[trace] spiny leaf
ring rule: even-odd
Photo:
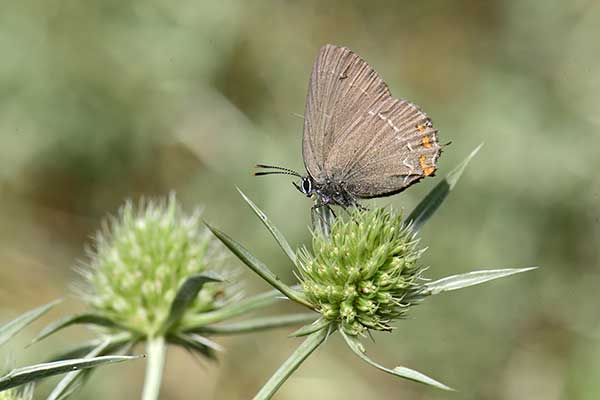
[[[480,149],[483,144],[481,144],[464,160],[456,167],[440,182],[435,186],[415,208],[406,219],[406,223],[411,223],[412,227],[415,232],[419,231],[422,226],[435,212],[440,206],[458,181],[467,165]]]
[[[142,356],[104,356],[88,359],[84,358],[45,363],[30,366],[14,369],[4,376],[0,378],[0,391],[31,382],[46,377],[87,368],[97,367],[101,365],[114,363],[141,358]]]
[[[332,321],[328,320],[322,317],[310,324],[304,326],[295,331],[287,336],[294,337],[298,337],[305,336],[326,328],[330,325]]]
[[[282,282],[273,272],[269,270],[265,264],[260,261],[239,243],[224,233],[213,227],[207,224],[206,225],[221,242],[222,242],[244,263],[268,283],[292,300],[311,308],[313,307],[304,296],[303,293],[297,291]]]
[[[271,290],[271,291],[252,296],[237,302],[227,304],[222,307],[212,311],[186,316],[183,321],[180,327],[181,331],[195,330],[207,325],[221,322],[242,315],[248,315],[256,310],[270,305],[280,301],[282,297],[280,290]]]
[[[293,263],[293,264],[297,266],[297,258],[295,253],[285,238],[281,233],[275,226],[268,218],[264,212],[259,208],[238,188],[238,192],[241,194],[244,199],[250,206],[254,212],[259,218],[270,232],[277,242],[282,249],[290,259]]]
[[[65,317],[47,326],[32,340],[31,344],[35,343],[69,326],[79,324],[89,324],[111,328],[119,326],[114,321],[99,315],[91,313],[86,313],[84,314],[78,314]]]
[[[254,318],[233,323],[200,327],[196,332],[213,335],[225,335],[247,333],[279,328],[286,327],[293,325],[297,325],[315,319],[318,314],[314,313],[298,313],[300,314],[282,315]]]
[[[417,371],[406,367],[398,366],[392,369],[384,367],[381,365],[373,361],[368,357],[366,356],[364,346],[355,338],[348,335],[341,329],[340,331],[346,342],[353,352],[364,361],[376,368],[393,375],[445,390],[452,391],[455,390]]]
[[[328,329],[324,329],[307,336],[303,342],[294,352],[278,369],[264,385],[254,397],[253,400],[262,400],[271,399],[276,392],[310,354],[319,347],[328,336],[333,328]]]
[[[23,314],[11,321],[1,326],[0,327],[0,346],[6,342],[15,335],[31,323],[49,311],[53,307],[62,300],[56,300],[47,304],[32,310]]]
[[[46,400],[57,400],[66,398],[75,391],[85,377],[92,370],[79,370],[70,372],[63,377],[60,382],[56,385]],[[111,340],[104,340],[87,354],[83,359],[91,359],[100,355],[108,348],[111,343]]]
[[[220,351],[222,349],[217,344],[199,335],[183,333],[176,333],[178,334],[167,335],[166,340],[170,343],[181,346],[187,350],[197,352],[213,361],[217,361],[216,350]]]
[[[448,291],[456,290],[470,286],[477,285],[489,281],[536,269],[539,267],[528,267],[519,269],[515,268],[490,270],[473,271],[471,272],[447,277],[425,284],[424,294],[433,295]]]
[[[180,321],[183,315],[192,302],[194,301],[199,292],[206,283],[213,282],[220,282],[220,280],[201,274],[197,274],[189,277],[180,287],[171,305],[169,315],[167,319],[163,324],[159,332],[167,332],[176,324]]]
[[[52,392],[51,395],[56,391],[58,396],[55,400],[63,400],[69,397],[81,387],[83,386],[90,377],[94,370],[93,368],[69,372],[59,383]],[[136,343],[134,340],[125,342],[119,337],[123,336],[122,334],[108,337],[105,341],[109,344],[95,355],[102,355],[113,352],[119,355],[128,354]],[[49,397],[45,400],[53,400],[53,397]],[[97,347],[104,345],[101,341]],[[88,356],[92,356],[94,348]]]
[[[62,353],[60,353],[52,357],[48,362],[58,361],[76,358],[81,358],[88,354],[107,340],[111,342],[109,345],[101,355],[105,355],[113,352],[120,348],[129,344],[134,344],[139,340],[130,333],[126,332],[115,334],[101,340],[97,339],[88,341]]]

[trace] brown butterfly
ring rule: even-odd
[[[302,175],[290,169],[261,164],[256,167],[277,170],[256,172],[255,175],[286,174],[301,178],[300,184],[293,183],[297,189],[309,197],[316,195],[317,201],[314,207],[337,205],[343,207],[360,206],[357,200],[388,196],[401,192],[424,177],[433,175],[437,168],[437,160],[441,153],[437,132],[428,116],[415,105],[405,100],[393,98],[385,82],[363,59],[347,48],[328,44],[321,48],[314,64],[310,80],[304,119],[303,146],[303,157],[307,175]]]

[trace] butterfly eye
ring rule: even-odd
[[[302,181],[302,191],[306,194],[310,194],[311,192],[311,183],[309,179],[308,178],[304,178]]]

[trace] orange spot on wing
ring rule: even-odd
[[[428,136],[424,136],[422,139],[423,146],[427,148],[430,148],[432,145],[430,140]]]
[[[420,132],[424,132],[426,128],[425,125],[419,124],[417,125],[416,126],[416,130],[417,128]]]
[[[419,163],[422,169],[425,176],[428,176],[434,173],[435,169],[435,167],[433,166],[428,166],[426,162],[425,163],[426,157],[427,156],[423,155],[419,158]]]

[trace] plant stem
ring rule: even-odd
[[[306,339],[294,352],[279,368],[271,377],[255,396],[253,400],[266,400],[271,398],[281,386],[301,364],[326,338],[330,331],[329,329],[323,329],[308,336]]]
[[[159,395],[166,354],[166,344],[163,336],[159,336],[154,338],[149,338],[147,342],[146,349],[148,359],[147,363],[142,398],[142,400],[155,400],[159,399]]]

